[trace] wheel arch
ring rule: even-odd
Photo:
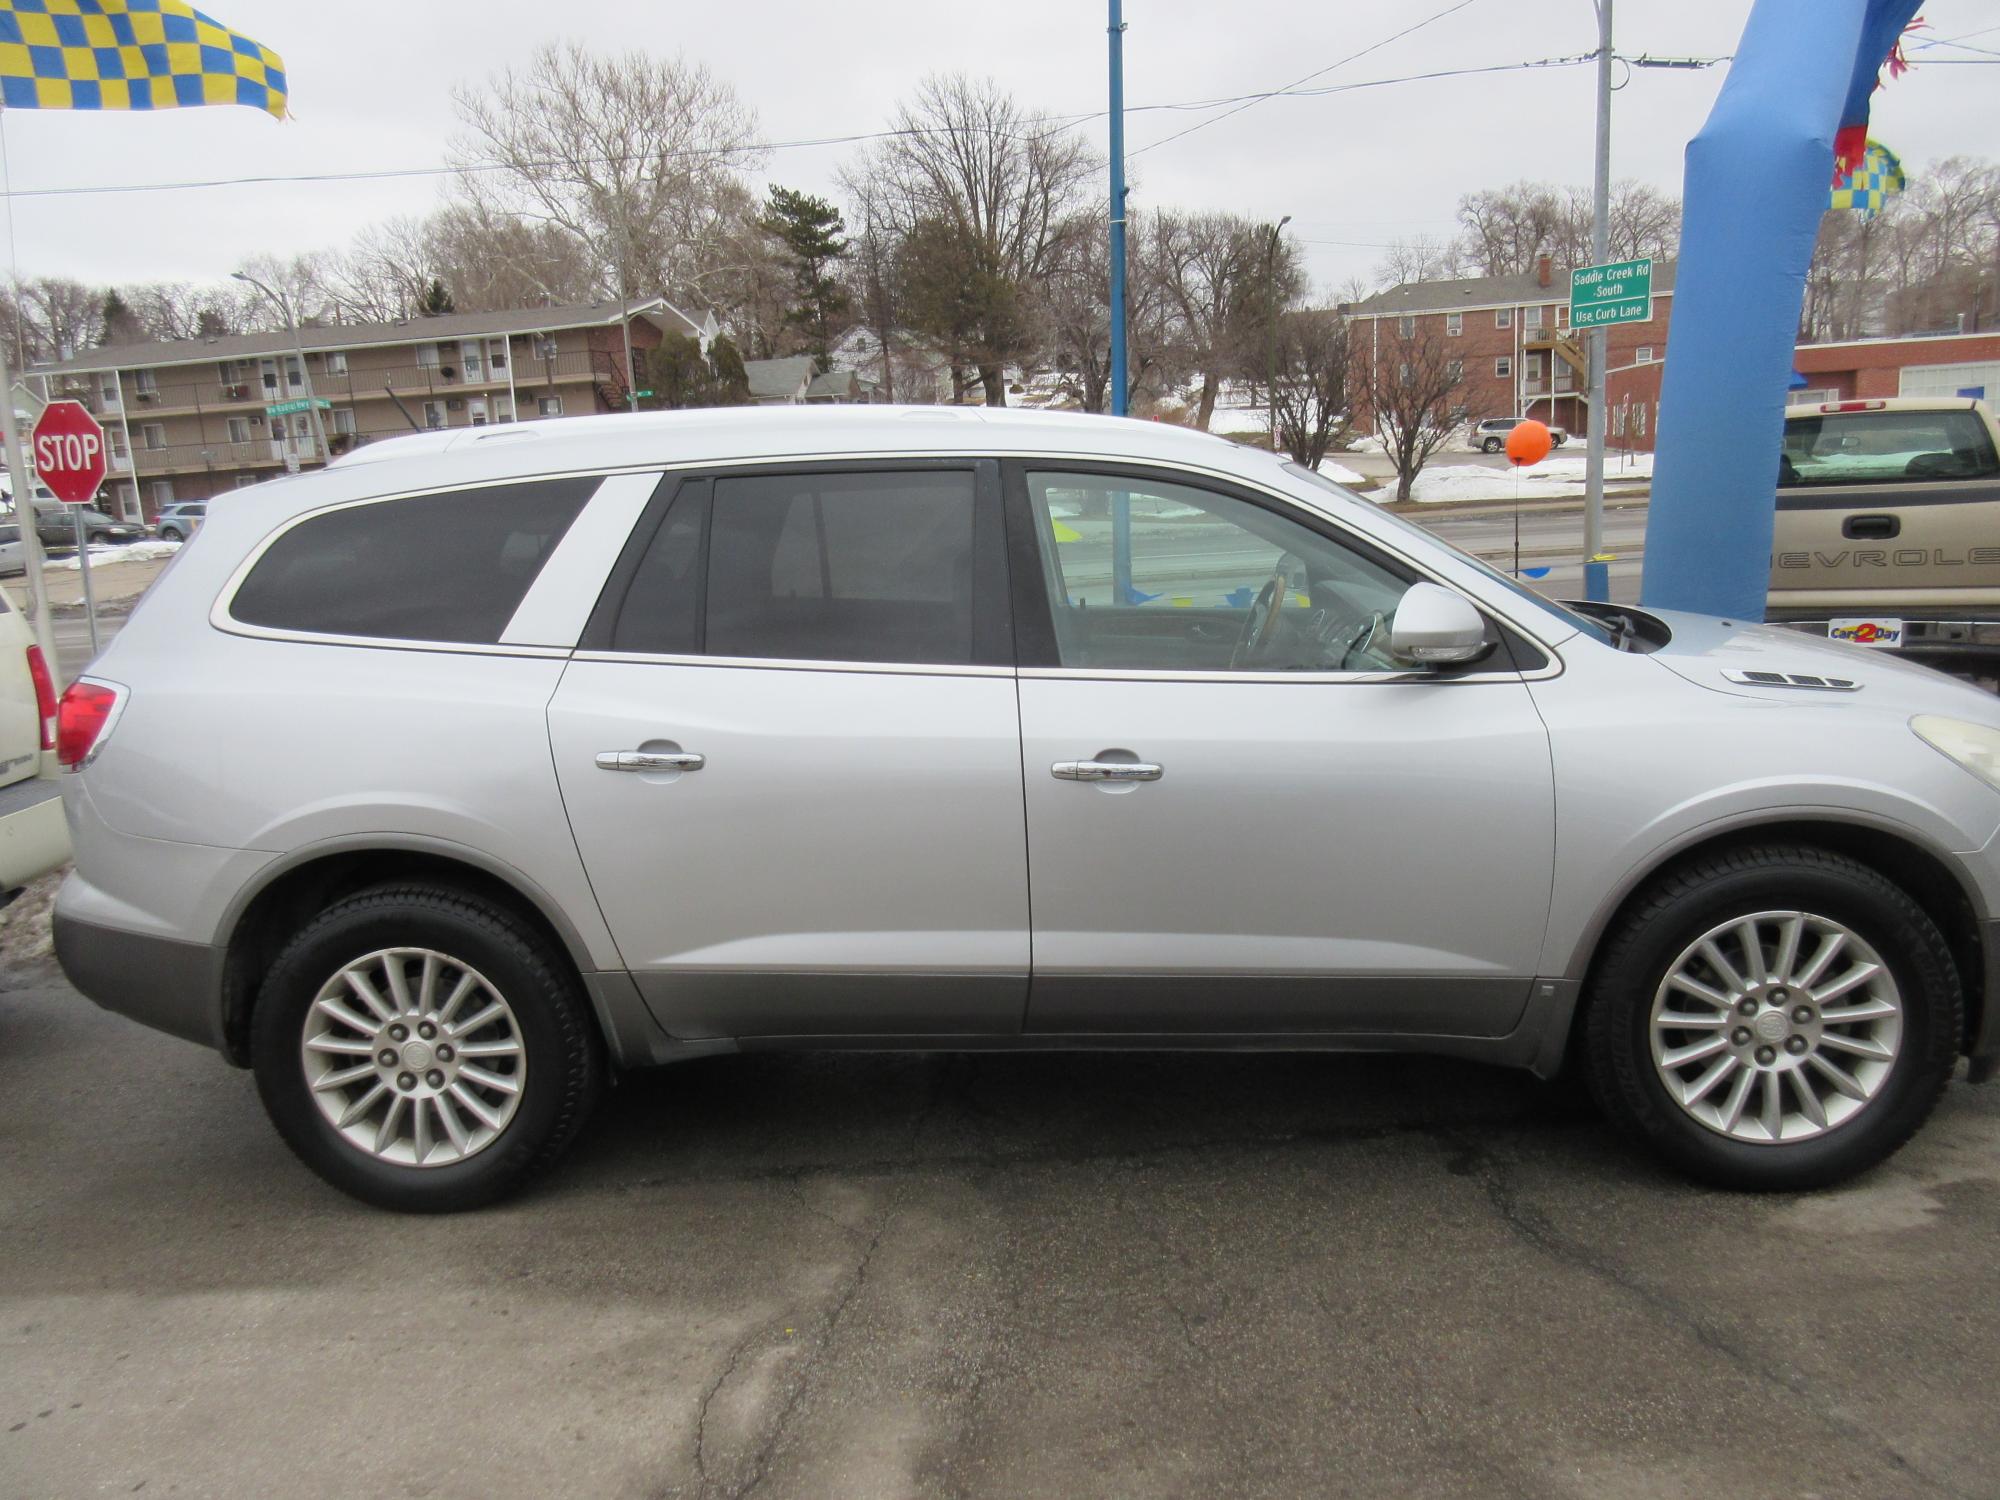
[[[580,980],[595,970],[583,938],[551,897],[520,871],[470,848],[445,841],[407,836],[375,836],[309,847],[264,870],[259,883],[240,892],[224,920],[218,941],[224,949],[220,1028],[225,1054],[239,1066],[248,1062],[250,1023],[263,977],[286,940],[315,912],[355,891],[394,880],[422,880],[452,887],[494,902],[537,931],[567,958]]]
[[[1963,1051],[1984,1034],[1987,1002],[1982,928],[1986,917],[1975,889],[1953,869],[1948,857],[1905,828],[1841,817],[1774,813],[1770,817],[1717,829],[1695,830],[1659,850],[1607,896],[1583,936],[1568,971],[1585,997],[1608,938],[1628,911],[1656,881],[1687,863],[1719,853],[1765,844],[1804,845],[1843,855],[1880,873],[1917,899],[1945,935],[1963,987],[1965,1030],[1960,1045]],[[1574,1051],[1586,1008],[1580,999],[1570,1024],[1569,1051]]]

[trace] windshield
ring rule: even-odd
[[[1437,549],[1444,550],[1505,588],[1512,594],[1570,629],[1587,635],[1603,644],[1613,644],[1615,639],[1612,632],[1599,623],[1568,609],[1419,525],[1375,505],[1374,512],[1381,520]],[[1367,503],[1346,488],[1299,464],[1289,462],[1282,465],[1287,472],[1344,498]]]

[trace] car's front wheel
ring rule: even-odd
[[[1499,452],[1503,444],[1499,439],[1489,437],[1482,442],[1482,451],[1489,454]]]
[[[1879,1163],[1907,1141],[1933,1109],[1959,1054],[1961,987],[1946,941],[1924,910],[1902,888],[1853,860],[1815,848],[1771,846],[1734,851],[1687,863],[1641,894],[1610,939],[1591,981],[1584,1039],[1593,1090],[1609,1116],[1690,1174],[1728,1187],[1795,1191],[1830,1185]]]
[[[500,907],[448,888],[402,884],[363,891],[331,905],[300,930],[282,951],[266,978],[253,1018],[252,1054],[259,1090],[273,1123],[303,1161],[335,1186],[375,1205],[410,1211],[451,1211],[475,1207],[504,1195],[559,1156],[584,1121],[603,1083],[603,1051],[575,974],[546,941]]]

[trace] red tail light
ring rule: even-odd
[[[43,653],[38,644],[26,647],[27,664],[35,692],[40,730],[40,747],[44,752],[56,748],[57,720],[58,706],[52,678]]]
[[[57,747],[59,763],[66,769],[74,770],[86,765],[99,749],[122,700],[122,691],[114,687],[85,678],[73,683],[62,693],[58,712]]]

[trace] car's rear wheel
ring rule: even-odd
[[[1591,982],[1584,1039],[1593,1090],[1610,1116],[1692,1176],[1731,1187],[1787,1191],[1829,1185],[1873,1166],[1898,1149],[1931,1113],[1956,1061],[1963,1012],[1959,980],[1944,937],[1919,905],[1894,883],[1848,858],[1813,848],[1762,847],[1718,855],[1683,866],[1642,894],[1609,941]]]
[[[379,1206],[411,1211],[453,1211],[485,1204],[511,1191],[562,1153],[590,1110],[605,1075],[601,1045],[574,973],[548,942],[498,906],[443,887],[404,885],[370,889],[333,904],[306,925],[282,951],[266,978],[253,1019],[252,1056],[260,1092],[273,1122],[300,1158],[333,1185]]]

